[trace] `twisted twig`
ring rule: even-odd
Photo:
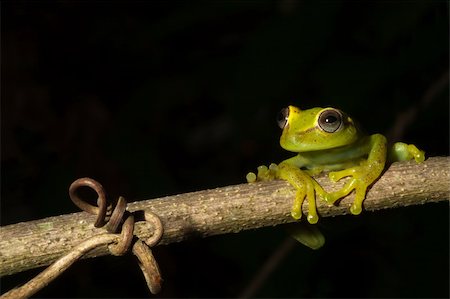
[[[72,183],[69,189],[69,193],[70,197],[75,204],[86,212],[97,216],[94,225],[96,227],[100,227],[106,224],[107,233],[101,234],[90,238],[75,247],[65,255],[60,258],[50,266],[25,284],[8,292],[1,296],[2,299],[11,298],[28,298],[46,286],[79,259],[93,249],[107,244],[109,252],[113,255],[122,255],[129,251],[133,238],[135,219],[134,215],[126,211],[127,201],[120,196],[113,210],[111,205],[107,205],[106,194],[101,184],[89,178],[81,178]],[[163,233],[163,226],[158,216],[152,212],[146,211],[144,215],[145,220],[153,224],[154,234],[147,240],[147,245],[139,239],[133,244],[132,251],[137,257],[139,261],[138,263],[143,273],[150,291],[154,294],[160,292],[162,279],[158,265],[149,247],[157,244],[161,238]],[[77,192],[81,187],[88,187],[94,190],[98,194],[97,206],[91,205],[80,198]],[[116,233],[123,221],[121,233],[119,236]]]

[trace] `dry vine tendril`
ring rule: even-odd
[[[150,247],[157,245],[163,234],[163,226],[159,217],[154,213],[147,211],[144,212],[144,220],[150,223],[153,227],[154,231],[151,237],[144,241],[133,235],[135,220],[134,214],[126,210],[127,202],[121,195],[114,205],[108,205],[105,192],[101,184],[90,178],[82,178],[73,182],[69,189],[69,195],[74,204],[84,211],[97,216],[94,226],[99,227],[105,226],[108,233],[97,235],[88,239],[76,246],[68,253],[60,258],[39,274],[25,284],[2,295],[0,298],[28,298],[46,286],[60,274],[84,255],[93,249],[107,244],[111,254],[118,256],[123,255],[131,249],[132,253],[137,257],[139,266],[144,274],[148,287],[153,294],[158,293],[161,289],[162,280],[159,267],[151,251]],[[84,187],[90,188],[95,191],[98,196],[97,201],[97,206],[94,206],[81,199],[78,193],[79,189]],[[121,226],[121,231],[118,235],[118,233]]]

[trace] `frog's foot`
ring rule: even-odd
[[[257,174],[250,172],[246,175],[246,178],[248,183],[252,183],[258,181],[263,181],[274,180],[277,176],[278,169],[278,165],[277,165],[273,163],[269,165],[269,167],[263,165],[258,167],[257,170]]]
[[[425,159],[425,155],[424,151],[418,149],[415,145],[411,144],[407,144],[402,142],[396,142],[393,146],[390,153],[390,160],[393,161],[407,161],[413,159],[418,163],[422,163]]]
[[[306,197],[308,200],[308,214],[307,219],[309,223],[313,224],[317,223],[319,218],[317,213],[314,193],[314,189],[312,189],[312,194],[309,186],[306,191],[302,188],[297,190],[293,205],[291,211],[291,215],[295,220],[300,220],[302,216],[302,206]]]
[[[355,198],[350,208],[350,212],[355,215],[361,214],[362,210],[362,204],[365,198],[367,187],[367,185],[362,183],[356,179],[350,179],[350,181],[345,184],[343,188],[337,191],[325,194],[324,197],[328,203],[333,204],[338,200],[346,196],[350,193],[355,189],[356,191]]]
[[[321,248],[325,242],[325,238],[316,225],[311,225],[307,223],[303,222],[297,222],[295,223],[291,223],[284,226],[289,232],[292,237],[304,245],[314,250]]]
[[[339,171],[329,173],[330,179],[335,182],[347,176],[351,176],[350,180],[339,190],[334,192],[324,194],[325,200],[330,204],[334,204],[338,200],[346,196],[354,190],[355,190],[355,198],[350,208],[350,212],[355,215],[361,214],[362,210],[362,204],[365,198],[368,186],[379,176],[375,176],[370,172],[366,170],[362,167],[357,166],[351,168]]]
[[[308,214],[307,219],[309,223],[313,224],[317,223],[319,218],[316,207],[316,193],[323,197],[324,193],[325,193],[321,186],[312,178],[307,174],[301,170],[292,166],[283,164],[284,165],[280,165],[279,173],[279,177],[289,182],[296,190],[296,194],[293,205],[291,211],[291,216],[295,219],[299,220],[302,216],[302,206],[305,199],[309,200],[308,201]]]

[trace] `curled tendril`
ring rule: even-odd
[[[112,206],[107,204],[106,193],[101,184],[90,178],[82,178],[73,182],[69,189],[69,195],[74,204],[84,211],[97,216],[94,226],[99,227],[105,226],[106,230],[111,233],[117,233],[121,224],[123,223],[121,230],[121,236],[117,243],[110,244],[108,248],[111,254],[119,256],[128,252],[133,242],[135,218],[133,214],[127,211],[127,202],[124,197],[120,196],[112,210]],[[152,225],[154,234],[143,242],[141,239],[137,238],[132,247],[132,252],[138,259],[138,263],[143,273],[150,291],[154,294],[158,293],[161,289],[162,280],[159,267],[151,251],[150,247],[157,245],[163,234],[163,226],[159,217],[151,211],[144,211],[144,220]],[[80,187],[87,187],[92,189],[98,194],[97,203],[98,206],[94,206],[81,199],[77,192]]]
[[[107,205],[106,194],[102,185],[98,182],[90,178],[80,178],[75,181],[70,185],[69,190],[69,195],[73,203],[77,206],[82,210],[86,212],[97,216],[96,220],[94,224],[95,227],[101,227],[105,224],[105,220],[108,207]],[[81,199],[76,191],[82,187],[87,187],[92,189],[96,192],[98,196],[97,203],[98,206],[94,206]]]
[[[144,242],[139,237],[134,238],[135,215],[126,211],[127,204],[126,199],[120,196],[111,213],[112,206],[107,204],[106,193],[101,184],[94,180],[89,178],[82,178],[73,182],[69,189],[69,195],[74,204],[84,211],[97,216],[95,223],[95,227],[101,227],[106,224],[107,233],[99,234],[85,240],[76,246],[65,255],[61,257],[46,269],[23,285],[9,291],[1,296],[2,299],[27,298],[31,296],[46,286],[85,254],[100,246],[107,245],[111,254],[116,255],[122,255],[129,251],[132,244],[132,252],[138,259],[138,264],[142,271],[148,287],[153,294],[158,293],[161,289],[162,280],[158,264],[151,251],[150,246],[154,246],[161,240],[163,233],[163,226],[159,217],[154,213],[147,211],[144,212],[144,220],[153,226],[153,235]],[[81,199],[77,192],[80,187],[87,187],[92,189],[98,194],[97,205],[99,206],[94,206]],[[123,221],[120,236],[116,234]]]

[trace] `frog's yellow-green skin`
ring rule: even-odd
[[[247,176],[247,181],[282,179],[288,181],[297,191],[291,213],[293,218],[300,219],[302,215],[302,204],[305,198],[309,201],[308,221],[313,224],[318,222],[315,198],[316,194],[331,204],[355,190],[355,199],[350,208],[351,213],[356,215],[362,212],[362,204],[369,186],[381,175],[388,157],[393,161],[403,161],[413,159],[418,163],[424,161],[426,155],[414,145],[397,142],[388,152],[386,139],[382,134],[365,135],[350,117],[340,110],[333,108],[315,108],[303,110],[293,106],[281,110],[278,121],[279,125],[283,130],[280,140],[281,146],[288,151],[297,152],[297,156],[293,157],[282,162],[278,165],[272,163],[268,168],[264,166],[259,166],[257,175],[251,172]],[[323,171],[330,171],[329,178],[335,182],[345,177],[351,177],[341,190],[329,193],[324,190],[311,176]]]

